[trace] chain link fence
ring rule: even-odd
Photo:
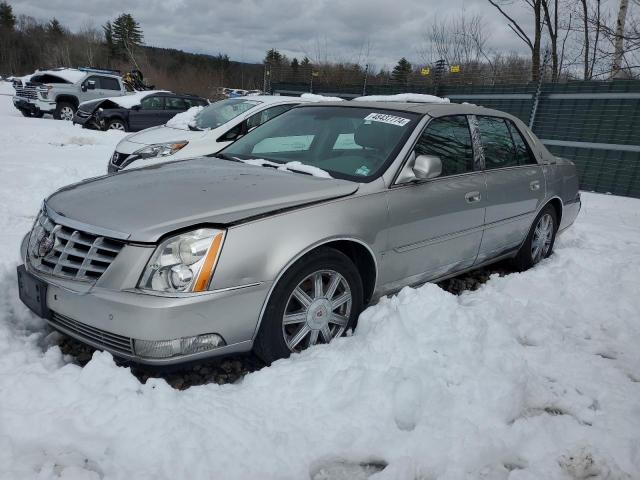
[[[526,64],[496,65],[483,64],[459,66],[438,65],[420,68],[403,76],[375,75],[365,69],[353,66],[349,69],[329,66],[317,69],[310,65],[293,68],[289,66],[265,66],[265,90],[274,94],[297,95],[307,92],[350,99],[362,95],[380,95],[410,92],[432,94],[448,98],[457,103],[467,102],[507,112],[518,117],[530,126],[552,153],[572,160],[577,165],[583,190],[593,191],[640,198],[640,80],[580,81],[562,78],[553,82],[547,64],[543,63],[537,81],[531,81],[532,75]]]

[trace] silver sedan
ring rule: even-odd
[[[531,267],[551,255],[556,235],[573,223],[581,207],[575,165],[552,155],[520,120],[504,113],[471,105],[436,103],[344,102],[299,106],[248,133],[216,156],[135,169],[70,185],[47,198],[31,232],[25,238],[21,251],[24,264],[18,268],[20,295],[25,304],[59,330],[86,343],[138,363],[166,365],[254,349],[267,363],[336,338],[355,327],[361,310],[378,299],[405,286],[435,281],[509,257],[521,270]]]

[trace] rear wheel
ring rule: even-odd
[[[291,353],[298,352],[320,343],[329,343],[334,339],[343,335],[348,329],[353,328],[363,307],[363,291],[361,278],[353,262],[344,254],[334,249],[323,248],[302,258],[284,274],[273,291],[265,312],[255,345],[255,353],[269,364],[277,359],[288,357]]]
[[[76,110],[73,104],[66,102],[59,102],[56,104],[56,108],[53,115],[55,119],[68,121],[72,121]]]
[[[549,257],[552,253],[558,226],[557,215],[555,209],[552,205],[547,205],[537,216],[533,223],[529,233],[525,241],[515,259],[515,265],[520,270],[525,270],[530,268],[545,258]]]
[[[127,131],[127,127],[126,123],[122,120],[118,119],[113,119],[107,123],[107,125],[106,129],[109,130]]]

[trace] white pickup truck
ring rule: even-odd
[[[95,99],[125,95],[127,92],[119,73],[115,71],[86,68],[60,68],[56,69],[38,71],[33,74],[14,79],[13,83],[16,94],[13,98],[14,105],[25,117],[41,117],[46,113],[52,114],[54,118],[71,121],[78,106],[82,102]]]

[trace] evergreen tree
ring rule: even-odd
[[[273,48],[269,50],[268,50],[266,55],[264,61],[265,64],[276,65],[280,65],[283,63],[284,57],[279,51]]]
[[[46,30],[49,35],[53,37],[60,37],[64,35],[65,33],[64,28],[58,20],[54,17],[46,26]]]
[[[312,64],[311,63],[308,57],[305,56],[301,62],[300,66],[301,65],[303,67],[308,67]]]
[[[137,21],[129,14],[124,13],[117,17],[111,26],[111,36],[116,52],[130,59],[137,66],[135,59],[135,52],[143,43],[143,33]]]
[[[394,68],[392,72],[392,78],[396,81],[400,83],[407,84],[408,82],[409,76],[412,72],[412,66],[410,62],[406,58],[402,57]]]
[[[2,29],[13,30],[15,26],[16,22],[16,18],[12,10],[12,6],[5,1],[1,1],[0,4],[0,28]]]

